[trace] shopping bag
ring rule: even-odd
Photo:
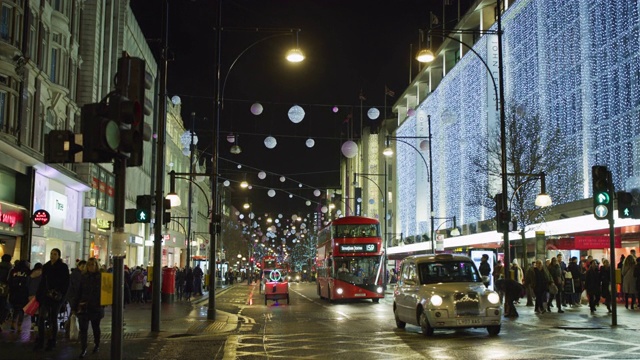
[[[39,308],[39,304],[34,295],[30,300],[23,308],[24,313],[30,316],[34,316],[37,312]]]
[[[69,339],[72,340],[77,340],[79,335],[79,326],[77,317],[75,314],[71,314],[69,318]]]
[[[581,294],[580,300],[582,305],[586,305],[590,302],[589,301],[586,289],[585,291],[584,289]]]

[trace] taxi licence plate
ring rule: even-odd
[[[481,319],[458,319],[457,321],[457,325],[477,325],[481,324]]]

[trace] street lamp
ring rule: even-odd
[[[431,118],[429,114],[427,117],[428,121],[428,137],[412,136],[387,136],[387,143],[393,140],[407,145],[417,152],[420,156],[424,164],[427,171],[427,176],[429,184],[430,206],[430,229],[431,249],[435,255],[435,236],[434,223],[435,217],[433,191],[432,161],[431,138]],[[422,139],[420,146],[422,148],[425,141],[428,142],[429,160],[429,165],[420,150],[410,143],[402,139]],[[390,146],[383,150],[383,156],[389,157],[393,155],[393,151]]]
[[[504,104],[504,95],[503,74],[504,70],[502,50],[502,0],[496,0],[496,20],[497,30],[462,30],[454,29],[450,30],[440,29],[430,29],[428,33],[433,34],[448,38],[461,44],[470,50],[473,54],[479,58],[487,70],[493,82],[494,89],[496,93],[496,108],[499,109],[500,125],[501,170],[501,186],[502,194],[507,194],[507,184],[508,186],[506,143],[506,120]],[[472,47],[456,38],[449,36],[450,33],[459,34],[493,34],[497,36],[497,56],[498,76],[497,83],[492,71],[486,62]],[[508,228],[502,231],[505,250],[504,255],[505,264],[510,264],[509,232]],[[507,196],[501,197],[501,209],[508,209]],[[505,278],[509,278],[509,267],[504,265]]]
[[[452,229],[448,232],[451,237],[456,237],[461,235],[456,223],[456,216],[451,216],[453,217],[432,217],[432,220],[444,220],[433,232],[433,236],[435,237],[440,227],[450,221],[452,221],[453,225]],[[434,248],[432,249],[434,254],[436,253],[436,249]]]
[[[214,206],[212,210],[215,215],[212,217],[210,228],[212,243],[210,250],[210,258],[215,264],[218,235],[220,228],[220,221],[221,217],[220,212],[221,205],[218,200],[217,175],[219,146],[218,142],[221,117],[221,111],[223,107],[224,97],[224,91],[228,77],[235,64],[247,51],[260,42],[279,36],[286,35],[283,30],[266,29],[267,31],[276,32],[276,34],[263,38],[251,44],[236,56],[228,69],[224,78],[224,85],[221,80],[222,36],[223,29],[222,24],[222,0],[218,0],[218,10],[215,27],[216,34],[215,39],[215,66],[214,111],[215,117],[212,123],[212,133],[213,137],[212,142],[213,147],[212,164],[210,172],[211,190],[211,199]],[[209,287],[211,290],[208,302],[207,320],[216,320],[215,290],[216,272],[216,266],[210,266]],[[300,30],[296,30],[296,51],[290,51],[287,60],[297,62],[304,60],[304,56],[297,46],[297,34]],[[253,32],[260,31],[265,31],[265,29],[245,29]],[[288,34],[293,34],[292,29],[288,29]],[[233,30],[226,27],[224,30]]]

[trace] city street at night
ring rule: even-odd
[[[403,330],[396,328],[391,309],[393,298],[388,289],[386,297],[378,304],[365,300],[333,301],[321,300],[316,294],[316,284],[303,282],[290,284],[291,304],[270,302],[264,306],[264,295],[258,293],[258,285],[237,284],[217,291],[218,316],[215,322],[206,320],[206,296],[189,304],[182,302],[163,305],[161,332],[156,336],[149,331],[150,305],[129,305],[125,311],[124,359],[263,359],[272,358],[303,359],[533,359],[635,359],[640,348],[635,338],[640,326],[640,311],[627,310],[618,304],[618,326],[611,328],[611,317],[601,305],[592,317],[587,306],[566,309],[564,315],[556,312],[535,315],[532,307],[518,306],[520,318],[505,318],[499,335],[491,338],[485,329],[454,330],[437,330],[433,337],[425,338],[418,327],[409,325]],[[57,349],[51,352],[33,352],[33,334],[27,330],[20,335],[4,331],[0,336],[4,359],[76,359],[79,352],[79,343],[67,340],[60,341]],[[93,359],[110,359],[110,319],[108,313],[102,323],[102,346],[100,352],[89,357]]]

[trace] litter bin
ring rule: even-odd
[[[175,299],[175,282],[176,272],[175,268],[171,268],[167,267],[162,269],[162,279],[161,284],[162,282],[161,293],[161,299],[163,303],[173,303]]]

